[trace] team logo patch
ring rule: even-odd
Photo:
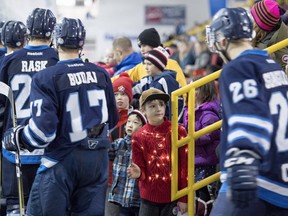
[[[99,142],[100,141],[96,140],[91,139],[93,140],[88,140],[88,148],[91,149],[95,149],[97,146]]]
[[[288,63],[288,55],[286,54],[282,56],[282,62],[286,63],[287,65]]]
[[[125,87],[123,86],[119,86],[118,89],[119,92],[124,92],[125,91]]]
[[[172,214],[175,215],[177,215],[179,210],[178,207],[179,206],[175,206],[172,210]]]

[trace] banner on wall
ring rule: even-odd
[[[186,19],[186,9],[184,5],[176,5],[174,6],[145,6],[145,24],[160,25],[173,25],[181,23],[181,24],[185,25]]]

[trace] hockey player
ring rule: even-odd
[[[85,63],[79,58],[84,44],[86,32],[82,23],[79,19],[72,19],[64,18],[62,22],[55,27],[54,37],[60,60],[55,66],[48,67],[33,77],[30,97],[32,114],[28,125],[12,128],[5,133],[3,142],[6,149],[14,151],[21,147],[30,151],[34,149],[46,149],[30,193],[27,209],[27,215],[65,215],[68,209],[72,215],[104,215],[105,195],[107,187],[109,138],[108,137],[108,124],[110,129],[117,125],[118,117],[112,84],[108,73],[102,68],[92,63]]]
[[[25,25],[20,21],[7,21],[2,28],[1,33],[1,40],[2,44],[6,47],[7,51],[7,54],[9,54],[13,52],[14,51],[21,49],[26,44],[27,36],[27,29]]]
[[[221,179],[223,183],[218,197],[212,211],[211,215],[240,216],[258,215],[265,216],[279,216],[288,215],[288,119],[287,115],[288,111],[288,79],[280,65],[274,62],[268,55],[267,51],[252,48],[251,42],[253,30],[253,25],[245,9],[241,8],[225,8],[218,11],[212,21],[211,26],[207,27],[207,39],[209,47],[213,50],[219,52],[226,64],[223,68],[219,81],[221,98],[223,105],[223,129],[221,139],[221,164]]]
[[[3,44],[1,40],[0,41],[0,57],[4,55],[5,55],[5,54],[7,50]],[[5,23],[6,22],[2,21],[0,23],[0,40],[1,38],[2,27],[3,27]]]
[[[30,103],[29,99],[32,77],[41,70],[57,63],[58,59],[58,55],[54,49],[50,47],[51,41],[51,35],[57,20],[51,11],[46,9],[37,8],[32,11],[27,20],[28,45],[21,49],[8,54],[3,59],[0,69],[0,81],[4,82],[12,88],[14,95],[17,119],[17,124],[23,125],[28,123],[30,115]],[[7,207],[7,215],[12,214],[17,214],[19,211],[19,206],[17,186],[17,180],[15,172],[15,154],[7,149],[3,146],[2,150],[3,156],[2,166],[3,190],[3,194],[6,199]],[[40,163],[40,157],[43,153],[43,150],[37,150],[30,152],[26,151],[20,151],[21,157],[25,206],[28,200],[29,194],[35,175]],[[24,32],[23,26],[19,24],[18,28],[12,29],[16,31],[12,31],[7,32],[2,35],[3,40],[8,44],[8,40],[13,39],[9,43],[15,45],[20,44],[18,40]],[[7,105],[4,116],[3,132],[9,128],[12,127],[12,121],[10,113],[10,107]],[[8,21],[3,27],[12,27]]]

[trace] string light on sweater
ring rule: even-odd
[[[140,196],[144,199],[158,203],[164,203],[171,202],[171,179],[172,175],[171,170],[171,145],[172,147],[171,138],[171,122],[165,117],[163,124],[156,126],[150,125],[149,122],[133,135],[132,151],[133,153],[133,160],[141,169],[142,174],[139,179]],[[179,189],[183,188],[187,186],[187,167],[188,163],[187,158],[187,154],[185,151],[186,147],[182,147],[178,149],[179,161],[179,166],[178,179]],[[179,140],[188,135],[187,134],[185,128],[181,126],[178,126]],[[186,202],[187,198],[180,199]]]

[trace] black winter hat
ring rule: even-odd
[[[150,29],[146,29],[139,34],[137,41],[139,47],[143,44],[151,46],[154,48],[155,47],[157,47],[161,45],[161,42],[159,34],[155,28],[148,28]]]

